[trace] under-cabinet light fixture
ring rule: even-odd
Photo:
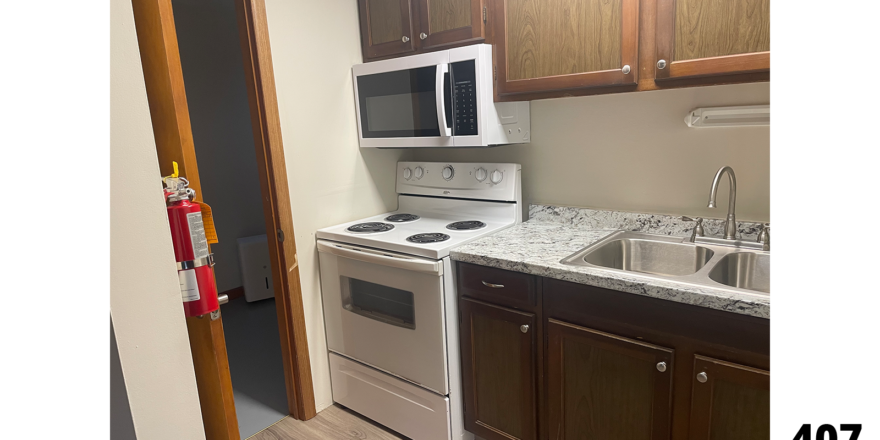
[[[693,110],[686,115],[685,120],[688,127],[713,127],[736,126],[762,126],[770,124],[770,105],[757,105],[755,106],[715,107],[711,108],[698,108]]]

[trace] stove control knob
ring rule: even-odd
[[[497,184],[500,183],[503,179],[503,173],[496,169],[491,174],[490,179],[493,184]]]
[[[475,176],[477,181],[481,182],[485,181],[488,176],[488,172],[485,168],[481,167],[476,170]]]
[[[442,171],[442,175],[444,179],[448,181],[452,179],[454,176],[454,169],[451,165],[447,165],[443,167]]]
[[[408,167],[406,167],[403,171],[403,176],[406,180],[410,180],[412,176],[412,170]]]
[[[417,180],[422,178],[424,174],[424,169],[420,166],[419,166],[415,168],[414,172],[414,176]]]

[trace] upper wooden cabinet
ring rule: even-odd
[[[424,49],[439,48],[455,45],[479,43],[484,41],[483,0],[418,0],[419,14],[419,33],[420,47]]]
[[[770,0],[657,0],[657,6],[655,79],[659,80],[770,71]]]
[[[364,60],[378,59],[471,44],[485,42],[485,18],[483,0],[358,0],[360,15],[361,34]]]
[[[362,45],[365,58],[376,58],[413,52],[415,48],[413,29],[413,12],[410,0],[358,0],[360,16]]]
[[[495,48],[497,83],[498,96],[606,86],[635,85],[638,79],[638,56],[639,0],[497,0],[494,4]]]

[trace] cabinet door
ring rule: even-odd
[[[495,18],[497,85],[499,96],[615,85],[633,85],[637,84],[638,60],[638,0],[499,0],[494,7]]]
[[[770,0],[658,0],[656,33],[657,61],[655,76],[656,80],[770,71]]]
[[[410,0],[358,0],[360,17],[361,36],[364,58],[374,58],[410,52],[415,49],[412,28],[412,12]]]
[[[666,348],[550,319],[547,328],[549,341],[547,370],[548,384],[548,438],[561,440],[592,439],[660,440],[670,438],[670,419],[672,392],[673,350]]]
[[[689,440],[735,440],[744,439],[757,440],[770,438],[770,380],[768,371],[757,369],[697,355],[694,364],[694,378],[691,407],[690,428]]]
[[[420,19],[419,40],[422,48],[430,48],[447,46],[460,43],[467,44],[479,43],[484,41],[484,28],[482,0],[419,0]]]
[[[505,440],[512,439],[529,440],[536,439],[536,371],[537,355],[536,320],[534,314],[520,312],[468,299],[460,299],[461,316],[461,346],[463,382],[465,409],[465,429],[487,440]]]

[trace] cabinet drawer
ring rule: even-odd
[[[474,298],[497,304],[521,309],[534,310],[537,305],[537,278],[531,275],[466,263],[458,263],[457,281],[460,295]]]

